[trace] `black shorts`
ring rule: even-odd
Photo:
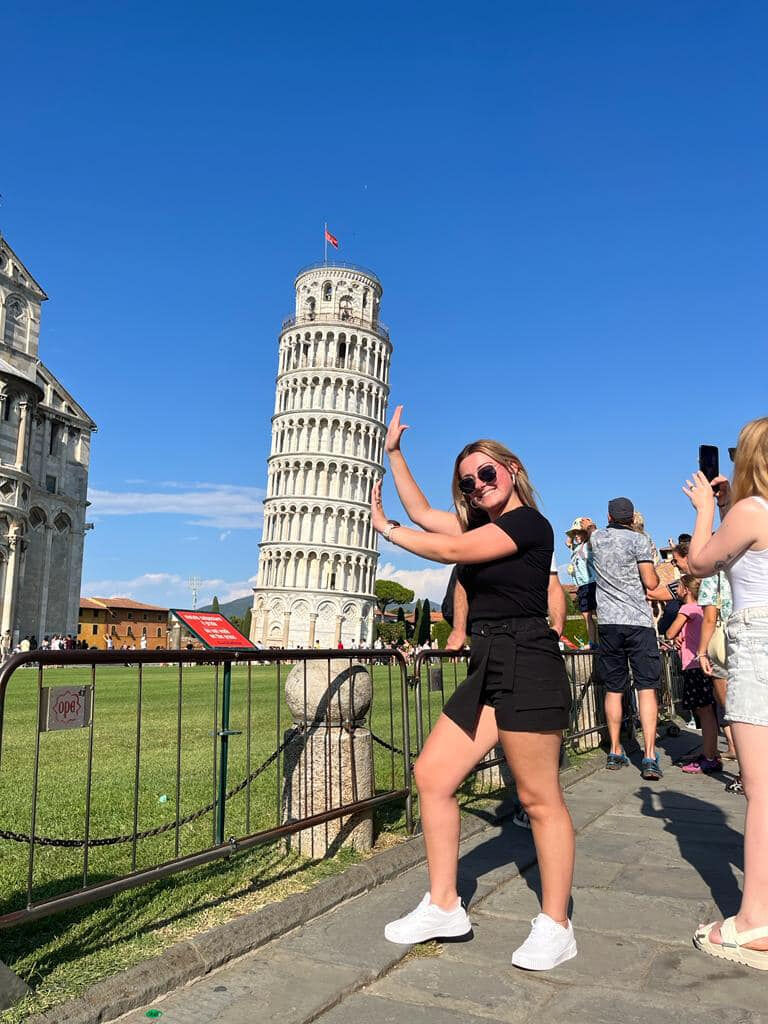
[[[661,682],[661,662],[656,633],[652,627],[624,625],[600,624],[599,629],[599,645],[597,653],[599,680],[609,692],[621,693],[629,689],[630,683],[630,667],[635,688],[639,690],[646,689],[659,689]]]
[[[710,676],[706,675],[698,666],[683,671],[683,689],[682,706],[693,710],[714,704],[715,702],[712,680]]]
[[[512,619],[501,622],[473,622],[470,660],[467,678],[445,705],[444,713],[470,734],[474,733],[481,706],[486,705],[495,708],[498,729],[508,731],[537,732],[564,730],[570,721],[571,689],[557,638],[544,619]]]
[[[578,587],[577,592],[577,596],[578,610],[583,613],[596,611],[597,606],[596,599],[596,582],[592,582]]]

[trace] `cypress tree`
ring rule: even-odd
[[[429,600],[425,598],[422,604],[421,617],[419,626],[418,641],[419,645],[425,645],[430,642],[431,626],[431,608]]]
[[[218,598],[215,594],[212,601],[212,612],[216,613],[220,613],[220,608]]]
[[[418,645],[421,628],[422,603],[420,598],[416,603],[414,614],[412,637],[414,645]]]

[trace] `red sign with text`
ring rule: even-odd
[[[220,613],[191,611],[171,609],[172,614],[178,618],[208,649],[255,649],[254,645],[243,635]]]

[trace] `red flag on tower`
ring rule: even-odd
[[[339,249],[339,244],[338,239],[331,233],[329,231],[326,225],[325,230],[325,240],[331,244],[334,248]]]

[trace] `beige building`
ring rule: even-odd
[[[127,598],[114,597],[110,598],[81,598],[79,612],[78,639],[87,641],[89,647],[103,650],[110,649],[106,638],[111,637],[112,649],[132,648],[154,650],[168,648],[168,622],[169,612],[167,608],[138,602]]]
[[[258,573],[252,615],[251,640],[268,646],[307,647],[366,646],[372,643],[375,574],[378,559],[377,538],[369,522],[371,485],[381,478],[392,347],[387,329],[378,321],[382,290],[378,277],[365,269],[338,262],[311,266],[296,275],[295,314],[285,321],[279,339],[278,372]]]
[[[40,359],[38,348],[42,304],[48,297],[4,239],[0,237],[0,634],[5,646],[29,635],[41,640],[45,635],[77,633],[91,433],[97,426]]]

